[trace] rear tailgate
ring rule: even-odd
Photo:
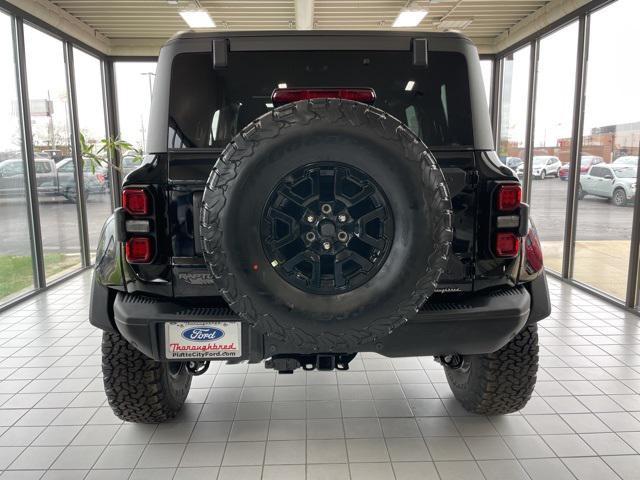
[[[204,263],[198,226],[202,195],[207,178],[215,162],[213,153],[177,152],[169,154],[169,172],[171,176],[168,188],[169,213],[170,217],[174,292],[176,296],[211,295],[212,279]],[[476,217],[476,181],[477,177],[474,152],[434,152],[446,177],[452,197],[454,238],[448,266],[439,283],[439,290],[445,292],[472,291],[473,287]]]

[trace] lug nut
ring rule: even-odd
[[[325,214],[330,214],[332,210],[332,209],[331,205],[327,204],[323,204],[321,207],[321,211]]]
[[[312,215],[308,215],[306,218],[307,222],[309,223],[313,223],[315,221],[315,217]]]
[[[340,231],[337,236],[340,241],[342,242],[346,242],[348,238],[348,236],[346,232],[342,231]]]
[[[338,216],[338,220],[343,223],[347,221],[347,216],[345,214],[341,214],[339,215]]]
[[[331,243],[329,242],[324,242],[323,244],[323,248],[326,250],[330,250],[331,248]]]
[[[307,232],[306,237],[306,238],[309,242],[313,242],[315,239],[315,234],[312,232]]]

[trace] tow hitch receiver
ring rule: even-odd
[[[325,353],[321,354],[286,354],[276,355],[265,362],[265,367],[269,369],[273,369],[282,374],[290,374],[298,368],[302,368],[308,371],[316,369],[320,371],[330,371],[335,369],[342,370],[348,370],[350,362],[355,358],[356,354],[332,353]]]

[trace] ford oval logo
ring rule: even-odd
[[[182,332],[182,335],[185,339],[193,341],[199,341],[203,342],[208,341],[214,341],[219,339],[223,337],[225,333],[221,330],[217,328],[209,327],[193,327],[187,329]]]

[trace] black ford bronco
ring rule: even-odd
[[[298,369],[345,370],[358,352],[373,352],[390,357],[433,355],[443,366],[453,393],[467,410],[484,414],[510,413],[523,407],[531,396],[538,366],[537,322],[551,313],[539,239],[528,217],[517,176],[496,157],[477,50],[466,37],[450,33],[295,32],[179,33],[160,51],[145,161],[123,181],[122,204],[105,223],[97,253],[90,312],[91,323],[103,330],[103,379],[109,403],[120,419],[137,422],[160,422],[175,416],[186,399],[193,375],[202,374],[212,361],[261,363],[284,374]]]

